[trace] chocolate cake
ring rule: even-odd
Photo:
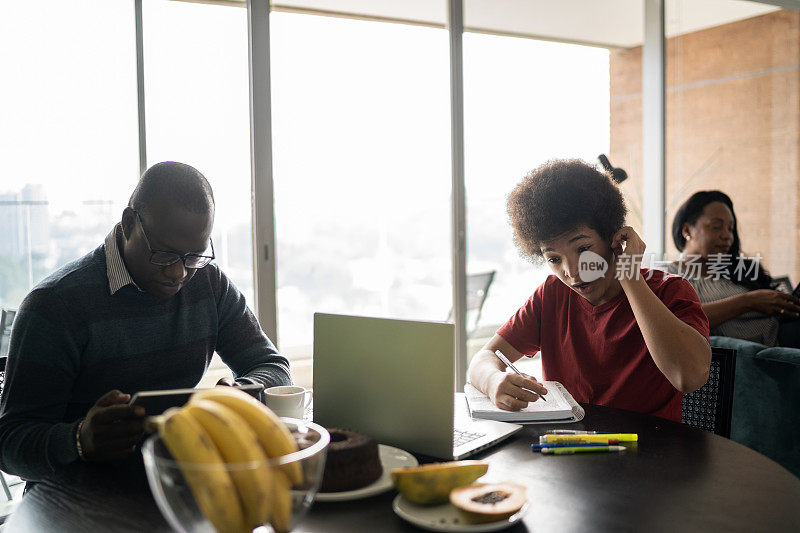
[[[376,480],[381,476],[383,469],[380,461],[377,442],[371,437],[349,430],[338,428],[327,428],[331,439],[328,449],[320,492],[338,492],[354,490],[368,485]]]

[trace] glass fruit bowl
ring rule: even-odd
[[[298,447],[297,452],[258,462],[240,463],[179,463],[174,460],[160,435],[154,434],[143,443],[142,452],[148,481],[156,503],[166,520],[175,530],[188,533],[213,532],[249,532],[258,527],[260,531],[288,532],[294,528],[311,506],[321,482],[330,435],[322,426],[297,419],[282,418]],[[251,527],[234,516],[242,516],[242,500],[244,488],[237,482],[230,484],[236,477],[258,476],[262,479],[269,479],[270,487],[264,522]],[[197,501],[204,499],[206,512]],[[225,489],[233,485],[237,490]]]

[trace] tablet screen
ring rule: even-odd
[[[148,391],[143,391],[135,393],[129,402],[130,405],[139,405],[145,408],[145,414],[149,416],[162,414],[163,412],[172,407],[179,407],[185,405],[188,401],[192,394],[202,389],[195,389],[188,388],[184,389],[179,389]],[[237,385],[234,387],[246,392],[255,398],[260,400],[260,396],[263,390],[263,385],[251,385]]]

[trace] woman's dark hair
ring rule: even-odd
[[[742,274],[752,271],[754,260],[744,257],[740,266],[738,258],[740,254],[740,240],[737,227],[737,220],[732,201],[728,195],[718,190],[698,191],[679,207],[673,220],[672,227],[672,235],[675,246],[680,251],[684,250],[686,243],[686,239],[683,233],[683,226],[687,224],[694,226],[707,205],[716,202],[722,203],[729,208],[733,216],[733,243],[728,253],[732,258],[731,264],[727,266],[729,279],[733,282],[752,290],[766,288],[770,288],[772,280],[768,272],[759,264],[756,280]]]
[[[610,177],[582,160],[570,159],[566,160],[551,160],[529,173],[510,193],[507,206],[516,244],[522,253],[534,261],[542,258],[541,244],[582,226],[586,226],[596,231],[604,239],[610,242],[611,238],[624,224],[627,210],[621,193]]]

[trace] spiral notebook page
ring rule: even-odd
[[[512,422],[542,420],[561,420],[574,418],[573,407],[562,392],[562,386],[556,382],[545,381],[541,382],[549,392],[545,395],[546,401],[539,400],[529,403],[527,407],[519,411],[506,411],[495,406],[488,397],[470,384],[465,385],[464,390],[471,416],[477,418],[505,421]]]

